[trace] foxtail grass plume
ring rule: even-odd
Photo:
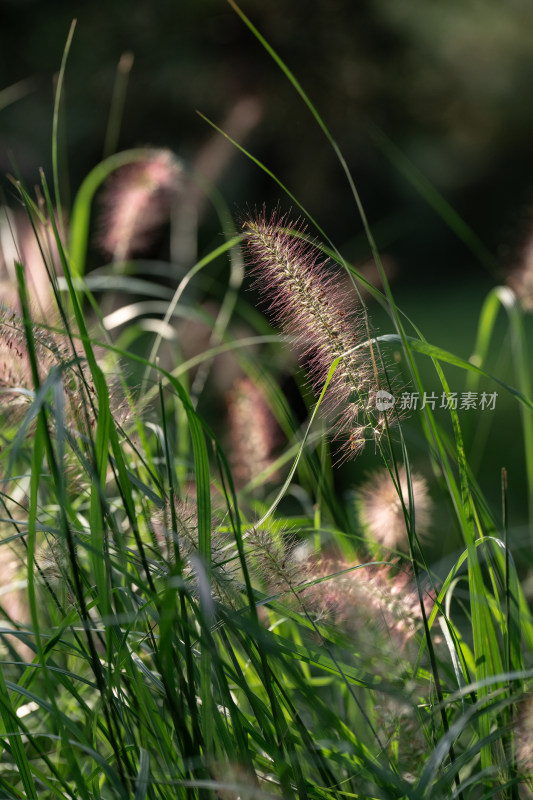
[[[293,592],[302,580],[302,566],[295,557],[296,543],[294,536],[286,535],[272,521],[269,528],[252,528],[247,534],[247,553],[254,572],[260,579],[265,588],[272,594],[285,594]]]
[[[293,337],[308,367],[313,387],[317,394],[321,392],[332,364],[337,358],[341,359],[328,387],[324,400],[326,413],[332,422],[334,438],[343,442],[341,461],[348,459],[363,451],[367,439],[379,440],[386,427],[385,413],[377,410],[375,400],[383,379],[377,364],[377,354],[368,347],[360,348],[368,340],[364,334],[361,319],[346,292],[339,288],[339,280],[328,269],[328,263],[316,243],[309,242],[304,224],[289,224],[286,218],[275,213],[269,219],[264,212],[246,219],[243,225],[248,263],[256,277],[256,285],[264,297],[275,320]]]
[[[506,281],[516,295],[520,304],[525,311],[529,312],[533,311],[533,232],[531,228],[531,212],[529,215],[529,229],[523,237],[514,254],[514,263],[507,277]]]
[[[52,287],[47,269],[56,274],[61,274],[62,270],[58,247],[52,231],[51,222],[45,223],[40,217],[31,219],[25,211],[13,211],[5,206],[0,208],[0,302],[7,307],[19,309],[19,298],[15,268],[15,261],[24,263],[26,287],[32,311],[38,319],[50,321],[51,317],[56,316]],[[62,224],[66,226],[66,219]]]
[[[240,488],[270,467],[273,462],[273,452],[280,439],[280,430],[263,394],[250,378],[245,377],[239,380],[227,395],[228,425],[230,440],[230,458],[236,485]],[[279,476],[275,473],[268,477],[274,481]]]
[[[156,235],[157,229],[168,220],[172,203],[179,189],[182,171],[179,163],[170,151],[155,149],[143,160],[120,167],[108,180],[102,194],[99,227],[98,244],[101,250],[115,261],[119,261],[144,251]]]
[[[524,792],[524,798],[529,798],[533,797],[533,766],[533,696],[528,692],[521,701],[519,707],[519,711],[515,734],[516,755],[519,769],[527,778],[527,784],[524,782],[521,786]],[[525,788],[529,785],[529,789]]]
[[[67,337],[48,331],[45,327],[35,324],[32,329],[33,341],[41,384],[47,377],[53,368],[60,370],[65,404],[65,424],[79,433],[89,434],[96,426],[98,410],[96,406],[97,393],[87,365],[78,352],[73,352]],[[33,401],[34,385],[23,321],[12,312],[0,309],[0,419],[11,423],[20,421]],[[111,411],[116,422],[122,424],[127,420],[128,407],[117,385],[111,382],[110,389]]]
[[[388,471],[384,469],[371,476],[358,490],[357,504],[360,518],[368,537],[386,549],[408,550],[408,538],[405,518],[400,497]],[[424,536],[428,530],[431,514],[431,500],[425,478],[415,473],[411,473],[411,481],[414,506],[415,529],[418,536]],[[409,513],[409,493],[406,470],[402,465],[399,471],[399,484],[405,507]]]
[[[363,566],[327,559],[321,559],[315,562],[310,561],[307,567],[307,586],[300,595],[306,608],[311,609],[317,620],[337,627],[357,642],[361,655],[365,652],[370,659],[380,652],[384,660],[393,660],[399,655],[407,659],[419,648],[414,636],[422,630],[423,620],[418,596],[412,579],[409,574],[386,565],[373,565]],[[432,597],[425,595],[426,614],[430,612],[433,605]],[[325,579],[314,583],[318,579]]]
[[[193,567],[195,559],[199,557],[199,539],[198,520],[195,505],[188,499],[181,500],[175,499],[173,513],[170,501],[166,503],[165,507],[155,513],[151,521],[151,525],[164,560],[170,566],[174,562],[175,548],[177,547],[179,557],[185,561],[184,576],[190,582],[193,593],[199,592],[198,578]],[[239,589],[238,578],[239,564],[232,541],[217,530],[216,519],[211,519],[211,562],[210,566],[211,590],[214,599],[227,606],[236,606]]]

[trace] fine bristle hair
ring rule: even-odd
[[[272,522],[268,528],[253,528],[248,532],[247,541],[248,551],[254,571],[260,578],[266,589],[273,594],[284,594],[293,592],[302,579],[301,566],[295,557],[295,537],[290,535],[284,535]]]
[[[386,428],[385,413],[376,409],[376,394],[383,382],[383,375],[371,353],[368,338],[364,333],[361,314],[355,307],[349,294],[344,290],[318,245],[308,239],[306,226],[302,223],[292,223],[275,211],[268,219],[264,211],[248,216],[242,226],[245,239],[245,253],[250,270],[256,277],[255,285],[267,303],[272,317],[292,336],[307,366],[315,394],[322,391],[332,364],[338,358],[340,362],[329,384],[324,400],[326,414],[331,421],[334,438],[343,442],[341,461],[355,456],[363,450],[367,439],[379,440]]]
[[[415,635],[421,632],[423,622],[419,600],[410,574],[387,565],[370,565],[360,566],[337,560],[321,559],[309,561],[306,567],[308,586],[299,595],[303,603],[318,620],[338,628],[371,654],[378,650],[389,659],[399,656],[407,657],[411,655],[411,644],[417,649]],[[426,613],[430,612],[434,601],[427,593],[424,599]]]
[[[199,541],[198,520],[195,505],[189,498],[174,500],[173,504],[168,500],[164,508],[156,511],[151,520],[151,526],[168,567],[174,564],[176,554],[185,562],[184,577],[189,580],[193,594],[197,592],[197,581],[191,565],[199,555]],[[225,606],[236,606],[239,589],[238,576],[238,562],[235,556],[232,541],[217,530],[216,519],[211,517],[211,560],[210,569],[212,597]]]
[[[49,331],[43,326],[34,324],[32,328],[33,344],[41,383],[46,379],[53,368],[60,372],[65,402],[65,421],[67,426],[81,433],[89,433],[96,425],[98,411],[95,405],[97,395],[91,375],[85,361],[66,336]],[[13,422],[21,419],[32,402],[34,390],[34,385],[23,320],[11,311],[0,308],[0,415],[5,420],[8,415]],[[128,407],[117,384],[113,382],[110,386],[111,412],[116,423],[123,424],[129,416]]]

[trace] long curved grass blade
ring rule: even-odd
[[[411,348],[417,352],[428,356],[437,361],[441,361],[487,378],[499,384],[515,397],[528,409],[533,410],[533,401],[527,396],[520,391],[510,386],[505,382],[497,377],[486,372],[478,366],[455,355],[441,348],[410,336],[406,338]],[[378,341],[386,342],[401,343],[402,339],[396,334],[386,334],[381,336],[377,337]]]
[[[192,278],[206,266],[219,256],[234,247],[237,243],[241,241],[242,236],[234,236],[203,258],[189,270],[180,282],[168,307],[167,311],[163,320],[163,324],[167,325],[172,317],[182,295]],[[148,359],[150,364],[154,363],[161,340],[161,336],[157,335],[153,344]],[[146,369],[143,381],[143,389],[148,378],[149,368]]]
[[[74,19],[71,24],[64,50],[57,83],[54,102],[52,142],[52,163],[54,187],[55,197],[59,223],[62,236],[64,240],[63,216],[60,189],[58,154],[58,136],[59,112],[64,80],[66,65],[68,58],[77,21]]]
[[[136,785],[135,794],[133,800],[143,800],[147,797],[150,768],[150,757],[148,752],[141,746],[139,749],[139,768],[136,780]]]
[[[435,211],[446,224],[477,258],[482,265],[495,277],[499,272],[499,265],[497,260],[484,243],[429,180],[385,134],[384,132],[375,126],[370,126],[369,131],[372,139],[386,156]]]
[[[73,205],[70,226],[70,238],[68,251],[71,270],[73,277],[83,277],[85,273],[86,256],[89,237],[90,218],[93,199],[97,190],[112,172],[125,165],[144,160],[150,152],[145,148],[137,148],[111,155],[91,170],[82,183],[76,195]]]
[[[3,729],[2,733],[12,732],[15,734],[10,737],[10,741],[13,754],[25,791],[29,800],[38,800],[38,794],[33,778],[30,764],[22,740],[22,733],[19,729],[18,719],[15,711],[12,705],[3,673],[3,669],[0,669],[0,715],[3,725]]]

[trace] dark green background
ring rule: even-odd
[[[533,8],[529,2],[390,0],[373,1],[243,0],[242,7],[291,67],[327,121],[351,167],[370,218],[403,275],[426,279],[436,274],[484,271],[372,141],[368,126],[378,126],[403,151],[468,222],[505,269],[527,230],[532,187],[533,81]],[[3,88],[27,79],[27,95],[2,110],[0,126],[0,171],[10,170],[8,154],[12,151],[27,182],[36,182],[39,165],[49,169],[53,84],[72,17],[79,20],[67,69],[65,116],[70,181],[72,190],[101,156],[115,70],[121,54],[130,50],[135,55],[120,141],[121,148],[142,144],[165,145],[190,158],[211,134],[194,109],[198,109],[219,123],[242,95],[256,96],[263,104],[263,117],[247,145],[280,176],[341,245],[348,242],[354,257],[360,255],[360,224],[343,175],[320,131],[285,79],[224,0],[190,0],[171,2],[101,2],[69,3],[56,0],[1,1],[0,81]],[[280,191],[239,156],[224,179],[223,191],[230,204],[276,200]]]

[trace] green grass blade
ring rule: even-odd
[[[76,18],[71,23],[64,50],[57,83],[54,102],[52,142],[52,163],[55,197],[59,223],[62,236],[64,238],[63,216],[60,189],[58,154],[58,136],[59,112],[64,80],[66,65],[76,25]]]

